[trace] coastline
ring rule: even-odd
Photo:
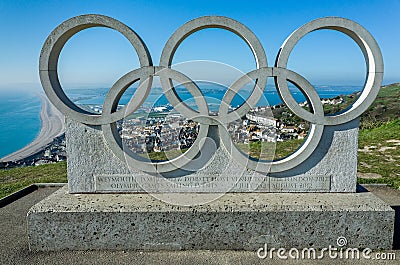
[[[41,113],[40,111],[41,128],[40,132],[32,142],[24,147],[10,154],[0,158],[0,163],[15,162],[20,161],[38,153],[41,151],[56,138],[62,135],[65,131],[65,126],[64,115],[55,108],[44,93],[37,94],[41,101]],[[279,106],[283,104],[281,103],[273,106]]]
[[[41,98],[41,111],[40,115],[41,123],[41,129],[38,135],[31,143],[19,150],[4,157],[0,159],[0,162],[4,162],[17,161],[23,159],[32,155],[42,150],[44,146],[50,143],[54,138],[59,136],[65,132],[64,115],[55,108],[50,102],[45,95],[41,93],[37,95]]]

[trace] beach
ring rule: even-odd
[[[59,136],[65,132],[64,115],[55,108],[47,98],[45,94],[38,94],[41,100],[41,111],[40,115],[41,123],[41,129],[38,135],[31,143],[19,150],[0,159],[0,162],[17,161],[23,159],[32,155],[40,151],[56,137]]]

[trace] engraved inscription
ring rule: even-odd
[[[331,177],[326,175],[302,175],[298,176],[279,178],[270,178],[270,192],[295,192],[312,191],[316,192],[325,191],[330,191],[330,183]]]
[[[139,174],[137,175],[94,175],[95,185],[95,190],[102,192],[122,192],[126,191],[133,192],[144,192],[142,191],[157,192],[164,191],[171,192],[193,192],[193,188],[197,188],[197,192],[225,192],[227,188],[233,192],[247,192],[251,191],[260,192],[269,192],[269,177],[264,176],[257,187],[252,187],[252,181],[254,181],[254,176],[226,176],[216,175],[188,176],[166,179],[162,177],[156,177],[144,174]]]

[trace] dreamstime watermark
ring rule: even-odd
[[[257,256],[261,259],[273,259],[275,256],[279,259],[285,260],[290,259],[323,259],[326,257],[332,259],[343,259],[358,260],[362,259],[373,260],[396,260],[396,253],[392,252],[374,252],[369,248],[360,249],[358,248],[346,248],[347,243],[347,239],[345,237],[339,236],[336,242],[337,246],[330,245],[326,248],[318,249],[312,247],[299,249],[295,248],[285,249],[287,248],[270,248],[269,250],[266,242],[263,247],[262,247],[257,250]]]

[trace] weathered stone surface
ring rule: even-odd
[[[147,194],[70,194],[64,187],[31,208],[28,214],[28,231],[31,250],[49,250],[72,249],[80,250],[95,249],[147,249],[151,250],[202,249],[258,249],[267,243],[269,247],[309,247],[320,248],[336,246],[337,237],[345,237],[348,243],[345,247],[354,247],[375,249],[379,248],[388,249],[392,247],[394,219],[394,211],[382,201],[369,192],[355,193],[278,193],[227,193],[218,200],[199,206],[182,207],[164,203]],[[191,197],[190,193],[179,193],[172,196]]]
[[[330,191],[330,181],[331,177],[326,175],[304,175],[302,176],[298,176],[283,178],[270,178],[270,192],[282,192],[286,191],[297,192],[295,191],[302,192],[306,191],[311,192],[326,192]]]
[[[327,183],[330,176],[330,192],[355,192],[357,179],[357,161],[358,135],[359,118],[344,124],[333,126],[325,126],[322,138],[313,154],[299,166],[285,172],[270,174],[273,177],[289,177],[288,182],[291,176],[326,176],[324,188]],[[286,189],[285,192],[296,191],[294,190]],[[303,189],[303,191],[313,191],[311,190]]]
[[[254,178],[260,179],[259,191],[269,191],[269,179],[264,176],[253,171],[248,170],[243,166],[234,161],[223,147],[219,145],[218,137],[214,137],[216,143],[216,148],[210,160],[206,156],[204,163],[205,167],[200,168],[194,172],[189,172],[182,170],[177,170],[162,176],[154,176],[128,167],[126,163],[114,155],[108,146],[99,127],[84,125],[67,118],[66,120],[67,126],[66,136],[68,157],[68,178],[69,192],[74,193],[101,192],[141,192],[145,191],[152,192],[186,192],[190,191],[199,192],[218,192],[222,193],[227,191],[238,192],[252,189],[250,180]],[[194,190],[195,185],[199,188]],[[192,169],[197,169],[194,165]]]
[[[66,149],[68,157],[67,164],[68,164],[67,169],[69,191],[73,193],[80,192],[94,192],[94,180],[93,176],[99,174],[129,174],[129,170],[122,161],[117,158],[107,147],[103,138],[101,128],[100,126],[90,126],[81,124],[66,117]]]
[[[67,129],[66,133],[68,158],[68,169],[69,191],[73,193],[98,192],[140,192],[144,190],[151,192],[187,192],[191,191],[198,192],[337,192],[355,192],[356,187],[358,123],[358,119],[342,125],[326,126],[322,138],[315,152],[299,166],[287,171],[266,176],[247,169],[230,157],[229,153],[218,141],[218,135],[210,135],[215,142],[216,150],[209,162],[207,157],[204,166],[195,172],[174,171],[157,178],[140,171],[129,168],[124,161],[114,155],[108,146],[104,138],[100,127],[84,125],[67,118]],[[202,188],[193,190],[193,186],[204,184]],[[280,183],[279,187],[271,183]],[[250,179],[256,180],[251,184]],[[291,183],[286,185],[281,183]]]

